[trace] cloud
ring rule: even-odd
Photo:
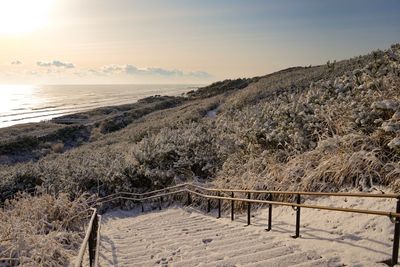
[[[74,64],[65,62],[62,62],[58,60],[54,60],[50,62],[46,62],[40,61],[36,62],[37,66],[42,67],[54,67],[70,69],[71,68],[75,68]]]
[[[84,73],[84,75],[89,74],[100,76],[105,76],[105,75],[102,71],[95,69],[88,69],[90,70],[86,70],[88,71]]]
[[[81,81],[95,83],[124,83],[128,82],[139,83],[152,83],[150,82],[161,83],[163,82],[168,83],[173,82],[180,83],[185,82],[189,83],[194,82],[208,82],[215,78],[207,72],[203,71],[188,71],[176,69],[172,69],[157,67],[139,67],[132,64],[114,64],[95,66],[88,68],[82,68],[71,63],[58,60],[44,61],[35,61],[35,66],[29,67],[28,63],[15,60],[9,63],[13,65],[3,71],[0,67],[0,74],[18,77],[24,77],[28,79],[40,79],[52,81],[60,81],[64,80],[68,83],[71,81],[77,82]],[[9,71],[12,73],[8,74],[5,71]]]
[[[139,71],[135,66],[128,64],[129,65],[125,65],[124,70],[125,73],[130,74],[134,74],[138,72]]]
[[[134,66],[129,64],[125,65],[117,65],[114,64],[110,65],[106,65],[100,68],[99,72],[103,73],[104,74],[122,74],[120,73],[129,74],[136,74],[140,72],[140,70]]]
[[[121,73],[123,71],[123,67],[119,65],[108,65],[101,67],[99,71],[101,73],[108,74],[112,74]],[[93,72],[96,70],[92,70]]]
[[[178,70],[169,70],[161,68],[146,68],[145,71],[146,73],[151,74],[159,75],[164,76],[184,76],[184,73],[182,71]]]
[[[212,77],[209,73],[202,71],[189,72],[185,72],[181,70],[172,69],[172,70],[156,67],[139,68],[135,66],[130,64],[122,65],[113,64],[111,65],[106,65],[102,67],[98,70],[94,70],[92,69],[88,71],[92,74],[103,75],[124,74],[128,75],[145,76],[151,76],[174,77],[191,77],[200,78],[204,79]]]
[[[197,71],[193,72],[190,72],[189,75],[190,76],[198,78],[205,78],[203,79],[211,78],[212,76],[212,75],[206,72],[202,71]]]

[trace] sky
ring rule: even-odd
[[[367,53],[375,49],[388,49],[391,44],[400,42],[400,0],[337,0],[333,1],[323,0],[242,0],[49,0],[0,0],[0,84],[80,84],[145,83],[207,83],[228,78],[250,77],[263,75],[288,67],[324,64],[329,60],[339,60]]]

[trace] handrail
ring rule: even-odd
[[[113,199],[102,200],[107,197],[102,198],[95,204],[100,204],[111,201],[122,199],[140,202],[176,194],[188,192],[205,198],[239,201],[249,203],[268,204],[286,206],[309,208],[315,209],[337,211],[358,213],[384,216],[400,218],[400,213],[392,212],[369,210],[345,208],[341,208],[315,205],[299,204],[286,202],[263,200],[249,199],[230,197],[215,196],[203,194],[188,189],[180,190],[156,195],[148,197],[137,198],[125,197],[117,194],[123,194],[126,192],[120,192],[109,196],[115,196]],[[276,194],[283,193],[283,194],[287,193],[299,195],[332,196],[366,197],[385,198],[392,198],[399,195],[393,194],[381,194],[383,195],[375,194],[355,194],[337,193],[317,194],[317,192],[291,192],[285,191],[281,192],[277,191],[245,190],[234,190],[224,189],[220,190],[207,188],[195,185],[187,184],[183,185],[188,185],[202,190],[224,192],[258,193]],[[164,191],[168,189],[182,187],[180,186],[174,186],[174,187],[148,192],[147,194]],[[144,194],[134,194],[139,196],[146,195]]]
[[[183,189],[185,190],[181,190],[165,193],[160,194],[148,197],[140,198],[136,198],[122,197],[128,200],[138,201],[142,201],[154,199],[166,196],[175,195],[175,194],[184,193],[188,191],[187,189]]]
[[[90,208],[94,211],[93,212],[91,216],[85,236],[79,251],[78,257],[75,264],[75,267],[81,267],[85,253],[85,251],[89,243],[89,248],[90,266],[92,266],[92,261],[91,254],[92,254],[90,246],[90,241],[91,237],[93,234],[93,227],[96,221],[96,219],[98,219],[97,209],[95,208]],[[96,242],[94,250],[95,254],[98,250],[98,240],[95,240]],[[96,223],[97,225],[95,228],[96,232],[96,236],[98,236],[99,230],[98,232],[98,223]]]
[[[108,197],[106,197],[100,198],[99,201],[98,201],[94,204],[97,205],[112,201],[119,199],[132,200],[130,201],[141,202],[147,200],[149,200],[171,195],[187,192],[187,191],[185,188],[184,190],[180,190],[166,193],[156,195],[148,197],[140,198],[135,198],[122,196],[120,195],[124,193],[122,192],[116,193],[109,196],[113,196],[113,198],[109,199],[104,199]]]
[[[190,185],[189,183],[184,183],[182,184],[177,185],[169,187],[168,187],[161,189],[147,192],[141,193],[136,193],[124,192],[120,192],[118,193],[124,194],[140,196],[143,196],[152,194],[161,192],[166,191],[177,188],[184,187]]]
[[[320,196],[327,196],[350,197],[358,197],[381,198],[400,198],[400,194],[382,194],[360,193],[356,193],[336,192],[332,193],[328,192],[315,192],[293,191],[280,191],[258,190],[252,190],[232,189],[210,188],[200,186],[196,185],[191,185],[197,188],[203,190],[215,192],[227,192],[250,193],[259,193],[268,194],[291,195],[296,195],[301,194],[299,195]]]
[[[338,211],[356,213],[375,215],[394,217],[400,218],[400,213],[370,210],[358,209],[343,208],[339,208],[324,206],[314,205],[300,204],[284,202],[261,200],[252,199],[236,198],[229,197],[213,196],[203,194],[190,190],[186,190],[189,192],[196,195],[206,198],[226,200],[240,201],[249,203],[268,204],[279,205],[284,206],[299,207],[324,210]]]
[[[119,192],[97,199],[95,202],[100,202],[104,199],[108,198],[112,196],[119,196],[122,194],[131,195],[141,197],[177,188],[191,186],[198,189],[207,191],[212,192],[221,192],[252,193],[267,194],[288,195],[296,195],[321,196],[326,196],[349,197],[357,197],[380,198],[393,198],[400,199],[400,194],[389,194],[381,193],[383,194],[361,193],[333,192],[316,192],[294,191],[282,191],[260,190],[249,190],[237,189],[215,188],[209,188],[189,183],[184,183],[178,185],[169,187],[162,189],[141,193]]]
[[[111,197],[118,197],[116,198],[111,199],[113,200],[118,199],[120,199],[122,194],[129,195],[131,195],[141,197],[146,195],[150,195],[156,193],[165,191],[169,191],[169,190],[187,186],[189,185],[188,183],[185,183],[165,188],[157,190],[142,193],[138,193],[124,192],[124,191],[111,194],[104,197],[99,198],[92,202],[95,203],[104,202],[108,202],[112,200],[109,200],[104,200]]]
[[[316,205],[298,204],[286,202],[265,200],[249,199],[230,197],[216,196],[198,193],[189,189],[183,189],[185,190],[180,190],[142,198],[134,198],[121,196],[117,196],[111,199],[97,202],[97,204],[102,204],[106,202],[113,201],[119,199],[132,200],[130,201],[140,202],[148,200],[155,199],[162,197],[167,196],[188,192],[205,198],[227,200],[239,201],[248,203],[267,204],[277,205],[284,206],[299,207],[315,209],[337,211],[357,213],[375,215],[392,217],[400,218],[400,213],[383,211],[369,210],[346,208],[342,208],[323,206]],[[248,190],[247,193],[263,193],[262,191],[254,190]],[[205,188],[198,186],[194,186],[201,189],[205,189]],[[229,192],[237,192],[239,191],[233,190]],[[116,193],[112,195],[117,195]],[[270,193],[270,191],[267,192]]]

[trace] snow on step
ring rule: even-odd
[[[244,253],[237,252],[236,256],[230,254],[226,256],[226,253],[219,253],[218,257],[214,257],[204,262],[198,263],[197,258],[193,265],[191,259],[183,264],[178,263],[172,265],[175,266],[197,266],[195,265],[204,266],[233,266],[240,265],[253,262],[258,262],[263,260],[277,257],[285,255],[292,253],[291,249],[284,247],[280,247],[267,250],[259,249],[254,252],[250,251],[244,251]]]
[[[329,260],[321,258],[311,261],[294,265],[291,267],[337,267],[342,266],[344,265],[339,263],[338,264],[337,259],[331,259]]]
[[[298,246],[286,244],[280,240],[275,240],[274,236],[255,227],[244,227],[243,223],[224,220],[219,220],[192,210],[181,208],[169,208],[169,209],[142,214],[136,210],[131,212],[121,211],[109,212],[103,216],[101,231],[100,266],[192,266],[286,266],[300,264],[310,264],[301,266],[327,266],[328,261],[320,257],[314,252],[302,251]]]
[[[295,265],[299,263],[303,263],[308,261],[312,261],[319,258],[314,252],[292,252],[289,256],[289,254],[285,255],[281,255],[278,257],[271,258],[255,262],[255,263],[247,265],[244,266],[248,267],[282,267],[291,266]]]

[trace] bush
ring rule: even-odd
[[[62,153],[64,150],[64,144],[62,143],[55,143],[57,144],[53,144],[51,147],[53,152],[58,153]]]

